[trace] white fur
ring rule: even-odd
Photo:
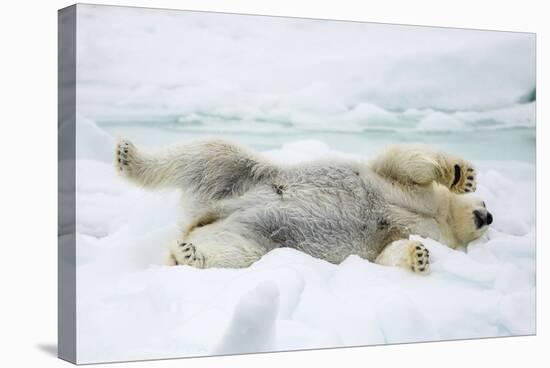
[[[188,218],[183,223],[181,237],[171,245],[166,263],[190,265],[201,268],[212,267],[247,267],[273,248],[291,247],[337,264],[352,253],[381,264],[404,267],[420,273],[428,271],[429,253],[419,242],[406,240],[412,233],[432,238],[452,247],[463,246],[482,235],[487,227],[477,228],[473,215],[474,210],[487,212],[482,201],[467,193],[475,191],[475,171],[468,162],[443,152],[435,151],[428,147],[400,145],[392,147],[369,163],[342,161],[313,162],[292,166],[278,166],[237,145],[219,140],[208,140],[173,146],[155,154],[141,152],[129,141],[120,141],[116,147],[115,164],[118,172],[133,183],[149,189],[176,188],[181,189]]]

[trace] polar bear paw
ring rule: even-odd
[[[426,274],[429,270],[429,266],[430,262],[429,257],[429,252],[427,248],[421,243],[416,241],[410,243],[408,251],[409,259],[409,263],[412,270],[416,273],[422,274]]]
[[[187,265],[199,268],[204,268],[204,257],[196,248],[194,244],[180,240],[178,240],[172,248],[170,254],[173,261],[174,265]]]
[[[444,184],[453,192],[460,194],[475,192],[477,188],[476,176],[476,172],[472,164],[464,160],[458,159],[450,156],[444,155],[442,162],[443,170],[442,184]]]
[[[136,149],[134,145],[129,141],[123,139],[118,141],[115,150],[115,165],[118,172],[126,176],[131,176],[135,168],[136,162]]]

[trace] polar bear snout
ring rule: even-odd
[[[482,228],[484,226],[489,225],[493,222],[493,218],[492,214],[488,211],[484,209],[482,210],[473,210],[474,220],[478,229]]]

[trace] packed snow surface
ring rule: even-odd
[[[360,345],[535,334],[535,37],[530,34],[265,17],[78,5],[77,90],[77,223],[77,355],[80,363]],[[116,175],[112,162],[116,136],[128,137],[140,146],[153,147],[212,135],[238,140],[277,162],[293,163],[325,157],[370,158],[390,143],[425,142],[473,161],[479,173],[477,195],[484,199],[495,220],[485,237],[462,250],[452,250],[432,240],[420,239],[430,251],[432,266],[428,276],[420,276],[406,270],[373,264],[353,255],[337,266],[291,249],[275,249],[247,269],[196,269],[185,266],[169,267],[160,263],[168,243],[178,236],[177,221],[182,212],[177,191],[148,192],[128,184]],[[61,123],[59,134],[72,136],[70,121]],[[60,228],[70,232],[72,224],[63,222]],[[71,162],[61,162],[60,170],[70,168]],[[61,190],[71,193],[70,184]],[[61,160],[71,153],[62,151]]]

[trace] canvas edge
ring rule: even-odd
[[[76,135],[76,4],[68,7],[58,10],[58,325],[58,358],[77,364],[76,323],[76,190],[76,169],[75,165],[76,145],[75,139]]]

